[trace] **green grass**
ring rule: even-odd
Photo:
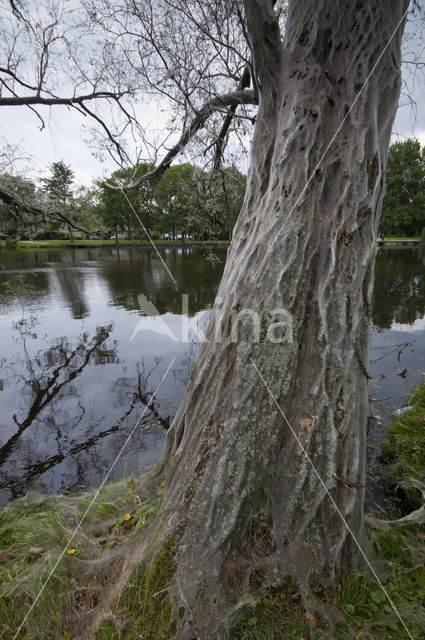
[[[376,640],[408,640],[409,637],[387,597],[370,573],[364,572],[353,575],[343,571],[335,586],[330,586],[323,577],[317,582],[312,584],[312,591],[324,614],[313,613],[315,623],[318,629],[330,632],[330,620],[334,627],[331,636],[333,640],[358,639],[372,638]],[[232,622],[229,632],[229,640],[306,640],[310,637],[306,611],[296,584],[291,577],[284,582],[266,589],[258,601],[245,606]],[[403,572],[401,568],[395,569],[394,576],[383,581],[384,588],[404,621],[412,637],[416,640],[424,637],[425,629],[425,570],[423,566],[410,573]]]
[[[419,236],[385,236],[384,239],[385,242],[394,241],[399,241],[416,240],[420,240]]]
[[[383,445],[383,453],[386,459],[394,465],[398,477],[410,476],[425,481],[425,381],[411,392],[406,402],[406,407],[410,405],[411,409],[399,415],[394,416],[389,426],[388,439]]]
[[[18,241],[18,248],[22,249],[35,248],[60,248],[64,247],[68,248],[74,246],[109,246],[114,247],[117,243],[113,240],[82,240],[76,239],[73,243],[69,240],[44,240]],[[221,244],[225,245],[229,242],[225,240],[210,240],[206,241],[196,240],[169,240],[153,239],[154,245],[173,245],[178,246],[194,244]],[[123,247],[130,245],[151,246],[151,243],[146,240],[120,240],[118,244]]]
[[[77,534],[71,537],[77,525],[93,498],[95,491],[80,496],[43,496],[31,493],[0,508],[0,638],[4,640],[12,639],[51,571],[64,550],[66,550],[18,637],[26,640],[67,638],[75,616],[91,609],[101,596],[102,585],[106,581],[113,562],[112,550],[140,536],[145,526],[156,514],[161,498],[161,492],[139,493],[139,486],[133,478],[127,481],[108,484],[103,487]],[[66,552],[71,549],[75,550],[72,556]],[[126,520],[125,514],[130,514],[130,519]]]
[[[79,496],[42,496],[32,493],[0,509],[0,640],[11,640],[63,550],[76,549],[72,556],[65,553],[19,635],[23,640],[72,640],[75,621],[102,601],[102,590],[113,581],[113,552],[125,553],[129,544],[140,545],[146,524],[154,518],[162,501],[163,485],[156,480],[150,484],[131,480],[105,485],[76,536],[70,540],[77,523],[92,500],[94,492]],[[409,636],[393,608],[393,603],[414,640],[425,638],[425,525],[400,523],[391,526],[370,525],[369,536],[377,558],[381,579],[390,601],[368,569],[353,575],[344,570],[332,586],[324,575],[317,575],[312,581],[308,601],[314,604],[308,614],[296,581],[290,577],[265,588],[257,599],[247,592],[244,606],[225,624],[228,640],[308,640],[309,622],[314,621],[318,630],[333,640],[407,640]],[[166,537],[150,565],[136,565],[111,613],[100,625],[95,635],[96,640],[130,640],[141,637],[151,640],[172,640],[175,630],[167,588],[175,570],[175,547],[172,539]],[[425,382],[413,391],[407,401],[412,410],[393,418],[383,450],[395,482],[397,478],[413,477],[418,481],[424,481],[425,421]],[[412,509],[416,498],[412,495]]]

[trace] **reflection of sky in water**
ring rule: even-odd
[[[0,481],[8,486],[4,498],[38,487],[46,492],[81,488],[100,482],[145,407],[146,402],[174,357],[175,362],[158,395],[154,414],[149,410],[114,472],[115,477],[150,464],[160,456],[165,436],[164,423],[171,419],[182,397],[196,346],[147,329],[157,327],[140,313],[138,295],[143,293],[157,308],[167,329],[180,339],[182,331],[181,294],[189,294],[189,321],[204,324],[216,294],[225,258],[225,250],[214,250],[222,262],[208,261],[206,251],[182,249],[163,249],[163,255],[178,284],[173,283],[159,259],[149,250],[122,250],[119,262],[114,250],[87,249],[71,251],[20,252],[13,255],[0,276],[0,282],[8,279],[16,284],[21,277],[29,288],[20,292],[27,318],[33,314],[38,320],[26,339],[27,359],[12,323],[23,315],[14,293],[0,290],[1,380],[0,448],[13,440],[2,467]],[[385,424],[392,410],[403,402],[407,391],[423,378],[425,351],[425,314],[424,267],[417,250],[382,252],[377,262],[371,373],[374,378],[369,390],[375,412],[382,416],[369,435],[372,443],[382,439]],[[35,392],[29,385],[29,363],[33,361],[38,376],[48,352],[53,360],[46,369],[51,376],[57,367],[57,351],[47,351],[65,336],[68,356],[87,333],[85,349],[100,328],[112,325],[102,346],[13,442],[19,423],[24,423]],[[73,360],[68,372],[60,371],[59,384],[78,368]],[[404,378],[396,373],[403,368],[408,368]]]
[[[143,292],[156,303],[169,329],[180,337],[182,331],[180,314],[182,285],[175,286],[159,260],[146,251],[126,252],[119,264],[112,252],[97,252],[92,261],[87,260],[87,250],[79,252],[61,251],[44,253],[44,267],[30,261],[31,252],[15,254],[15,263],[9,266],[7,280],[16,282],[23,275],[25,284],[19,293],[25,308],[24,317],[36,316],[37,321],[26,338],[26,360],[22,341],[12,325],[23,316],[14,294],[3,291],[0,295],[0,325],[2,336],[2,367],[0,373],[3,383],[0,399],[2,404],[0,446],[7,445],[27,416],[32,397],[29,386],[29,361],[35,362],[63,337],[68,339],[70,352],[85,332],[91,340],[101,326],[112,325],[107,342],[116,353],[115,359],[105,363],[94,354],[90,360],[23,432],[11,448],[1,470],[1,481],[12,487],[15,495],[41,482],[40,489],[56,490],[99,482],[145,407],[140,399],[129,414],[125,415],[137,390],[138,369],[148,377],[144,391],[147,401],[174,357],[176,362],[159,391],[157,403],[159,416],[164,423],[172,418],[184,391],[193,346],[144,329],[144,319],[138,307],[137,295]],[[196,292],[189,300],[190,322],[202,317],[214,299],[221,271],[205,262],[205,253],[183,251],[176,255],[168,253],[182,284],[193,273],[187,286]],[[160,455],[165,435],[164,429],[149,409],[141,427],[134,435],[122,461],[117,466],[115,475],[151,464]],[[140,322],[139,330],[130,344],[129,339]],[[32,256],[39,262],[43,260],[43,252]],[[44,470],[46,460],[52,463],[51,469]],[[58,363],[52,363],[49,370],[52,374]],[[75,258],[79,253],[82,259],[76,263]],[[202,281],[202,293],[198,293]]]
[[[404,324],[394,323],[391,328],[394,331],[407,332],[407,333],[411,332],[415,333],[416,332],[425,332],[425,318],[419,318],[414,321],[413,324]]]

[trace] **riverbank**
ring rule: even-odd
[[[418,246],[421,242],[419,238],[401,237],[388,237],[383,239],[384,246],[398,246],[396,247],[405,246]]]
[[[73,242],[61,240],[45,240],[40,241],[19,241],[16,247],[20,249],[59,248],[67,249],[86,248],[117,248],[117,243],[112,240],[77,240]],[[189,240],[185,241],[177,240],[153,240],[155,246],[162,247],[226,247],[230,241],[219,240],[215,241],[207,241]],[[120,240],[118,244],[118,248],[147,247],[152,247],[152,243],[148,241],[140,241]]]
[[[23,249],[59,248],[64,249],[89,248],[113,248],[118,246],[115,240],[75,240],[73,243],[68,240],[29,240],[27,241],[18,241],[16,248]],[[159,239],[153,241],[156,247],[224,247],[228,246],[230,242],[226,240],[210,240],[206,241],[196,240],[165,240]],[[396,247],[409,246],[411,247],[420,245],[420,239],[409,237],[385,237],[383,240],[383,246]],[[152,247],[152,242],[146,241],[119,240],[118,245],[119,248],[145,247]],[[0,245],[3,246],[3,241]]]
[[[172,549],[164,543],[160,566],[146,567],[142,560],[150,523],[160,508],[163,488],[160,478],[148,474],[141,478],[130,478],[78,496],[43,496],[33,493],[10,503],[0,511],[0,588],[2,595],[0,607],[0,639],[11,640],[53,568],[57,566],[19,634],[25,640],[46,639],[95,638],[99,640],[128,640],[138,637],[170,639],[174,636],[166,587],[174,569]],[[403,640],[409,637],[383,590],[368,570],[354,575],[343,572],[334,586],[322,576],[312,580],[312,605],[308,612],[293,578],[267,586],[260,595],[246,594],[245,603],[226,624],[229,640],[299,640],[309,638],[309,627],[322,631],[321,638],[364,640],[383,639]],[[394,484],[402,488],[405,508],[413,512],[398,521],[380,522],[371,513],[367,518],[369,536],[379,563],[375,564],[384,588],[409,631],[410,637],[418,640],[425,635],[425,515],[420,487],[425,486],[425,382],[406,400],[411,409],[393,417],[382,451],[389,466],[388,473]],[[96,622],[97,632],[87,636],[87,620]]]

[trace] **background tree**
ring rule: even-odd
[[[74,177],[73,171],[62,161],[52,163],[50,167],[50,176],[46,178],[42,179],[43,188],[48,200],[47,210],[50,208],[62,211],[67,217],[67,222],[66,226],[71,239],[73,238],[71,231],[73,225],[72,220],[75,212],[74,201],[74,196],[72,188]],[[49,224],[49,230],[56,231],[61,226],[60,221],[55,221]]]
[[[247,183],[246,176],[233,166],[227,166],[222,168],[216,174],[211,184],[209,201],[207,207],[210,212],[216,212],[215,224],[219,226],[220,230],[220,237],[224,239],[231,239],[233,229],[242,206]]]
[[[72,169],[66,165],[62,160],[58,162],[54,162],[50,167],[51,174],[49,177],[42,179],[43,189],[51,200],[64,207],[69,206],[73,199],[73,194],[72,187],[74,180],[74,175]]]
[[[20,213],[18,216],[15,206],[4,202],[0,202],[0,216],[1,232],[7,235],[11,234],[20,236],[29,234],[37,224],[33,217],[25,213]],[[7,173],[0,174],[0,181],[6,190],[20,200],[30,200],[34,201],[36,197],[36,187],[35,183],[21,176]]]
[[[389,235],[404,235],[419,236],[423,227],[425,227],[425,150],[417,139],[408,139],[408,140],[392,144],[389,150],[386,174],[386,191],[380,223],[380,230]]]
[[[154,193],[158,211],[158,225],[162,232],[171,233],[174,237],[178,234],[188,234],[200,239],[228,239],[231,233],[242,205],[246,186],[246,177],[233,167],[224,167],[217,174],[212,176],[194,165],[187,163],[171,166],[165,174],[160,177],[156,184]]]
[[[120,169],[112,173],[110,180],[99,182],[99,205],[98,212],[105,227],[114,231],[115,236],[120,232],[126,232],[132,239],[134,230],[137,229],[137,235],[145,239],[145,235],[141,227],[139,219],[147,231],[153,228],[154,188],[149,182],[144,183],[140,189],[127,194],[116,188],[111,188],[111,184],[115,185],[124,184],[131,180],[147,173],[153,167],[146,163],[140,163],[133,169]]]
[[[204,212],[203,201],[201,193],[202,187],[199,170],[189,163],[173,165],[157,182],[154,194],[158,209],[158,220],[162,231],[171,233],[174,238],[179,234],[184,235],[193,233],[197,234],[204,221]]]

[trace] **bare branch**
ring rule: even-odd
[[[224,108],[232,108],[242,104],[257,104],[257,96],[253,90],[241,90],[215,97],[208,102],[199,110],[189,125],[184,130],[179,140],[168,152],[164,158],[154,170],[141,176],[138,180],[121,187],[107,183],[109,187],[116,190],[123,189],[126,191],[136,188],[145,182],[154,180],[160,177],[171,164],[175,157],[183,150],[193,137],[205,124],[209,116],[215,112],[220,111]]]
[[[47,211],[39,207],[30,205],[27,204],[11,192],[7,191],[0,186],[0,199],[6,204],[11,205],[17,209],[32,216],[38,217],[43,221],[48,217],[51,219],[55,219],[65,223],[71,227],[84,233],[88,233],[88,231],[72,222],[66,215],[59,211]]]
[[[62,105],[71,106],[80,105],[87,101],[99,99],[100,98],[111,99],[115,100],[125,94],[123,93],[119,94],[106,91],[100,91],[84,95],[68,97],[43,97],[39,95],[29,96],[22,96],[0,97],[0,106],[19,106],[42,105],[52,106],[53,105]]]

